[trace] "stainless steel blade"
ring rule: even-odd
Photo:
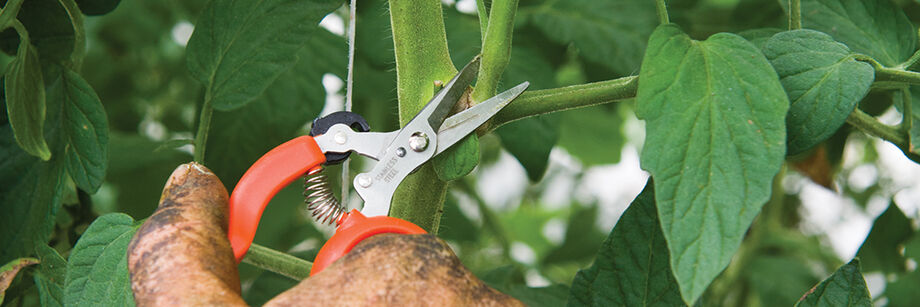
[[[435,155],[439,154],[452,146],[487,121],[516,98],[528,88],[530,82],[524,82],[512,88],[470,108],[454,115],[446,119],[440,127],[437,134],[437,147]]]
[[[459,100],[475,78],[478,73],[480,62],[480,57],[478,56],[460,70],[457,75],[446,84],[405,127],[415,126],[424,121],[435,131],[443,122],[453,107]],[[409,128],[409,131],[413,129],[418,130],[417,128]]]

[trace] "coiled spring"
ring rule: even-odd
[[[318,167],[311,170],[306,174],[304,184],[304,195],[308,210],[312,211],[312,217],[323,224],[338,225],[346,213],[346,210],[336,198],[332,191],[327,176],[323,173],[324,167]]]

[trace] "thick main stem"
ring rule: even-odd
[[[441,1],[435,0],[390,0],[389,4],[397,71],[397,90],[399,102],[399,114],[400,124],[404,125],[416,115],[434,94],[434,81],[447,82],[456,72],[448,54],[446,35],[442,14]],[[412,222],[432,233],[437,233],[447,184],[439,179],[431,166],[425,165],[404,180],[394,196],[390,215]]]

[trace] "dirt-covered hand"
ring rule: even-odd
[[[169,178],[163,191],[158,209],[140,228],[129,246],[128,262],[135,299],[138,306],[193,306],[200,305],[243,306],[237,269],[227,236],[227,220],[228,193],[217,177],[204,166],[193,162],[178,167]],[[518,301],[487,286],[468,271],[443,241],[432,235],[405,235],[385,234],[372,237],[361,242],[349,253],[328,267],[321,273],[307,279],[268,302],[265,306],[323,305],[424,305],[428,306],[521,305]]]

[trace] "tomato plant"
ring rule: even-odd
[[[866,175],[861,165],[877,171],[882,148],[896,148],[900,161],[919,161],[920,113],[917,30],[920,2],[904,0],[496,0],[489,1],[357,0],[353,65],[345,36],[319,24],[350,18],[343,0],[188,1],[48,0],[6,0],[0,13],[0,65],[5,66],[0,139],[0,265],[0,302],[12,305],[133,305],[124,250],[141,223],[154,210],[164,180],[178,164],[192,160],[209,166],[230,190],[250,164],[269,149],[305,131],[311,119],[336,108],[342,92],[330,84],[353,75],[352,107],[378,131],[393,130],[413,117],[458,67],[480,53],[482,66],[468,103],[475,104],[514,84],[529,80],[531,88],[473,135],[410,175],[397,192],[390,215],[411,221],[450,242],[465,264],[492,286],[531,305],[871,305],[907,306],[918,300],[920,243],[917,234],[916,198],[892,196],[914,187],[896,184],[898,173]],[[294,284],[331,230],[315,224],[305,215],[300,188],[292,185],[273,200],[256,237],[257,249],[239,267],[245,300],[257,305]],[[855,254],[840,256],[829,244],[834,233],[815,231],[802,185],[819,187],[845,201],[853,214],[877,217],[867,235],[847,239],[862,242]],[[608,190],[628,182],[597,182],[590,171],[621,162],[638,147],[640,172],[625,181],[646,183],[642,192],[612,204],[626,210],[620,216],[608,214],[610,203],[580,196],[571,186],[599,185]],[[503,204],[488,200],[481,186],[512,178],[492,171],[512,156],[526,173],[527,189]],[[568,185],[561,206],[551,204],[544,192]],[[329,168],[352,176],[363,168],[361,159],[344,168]],[[863,273],[884,275],[866,282]]]

